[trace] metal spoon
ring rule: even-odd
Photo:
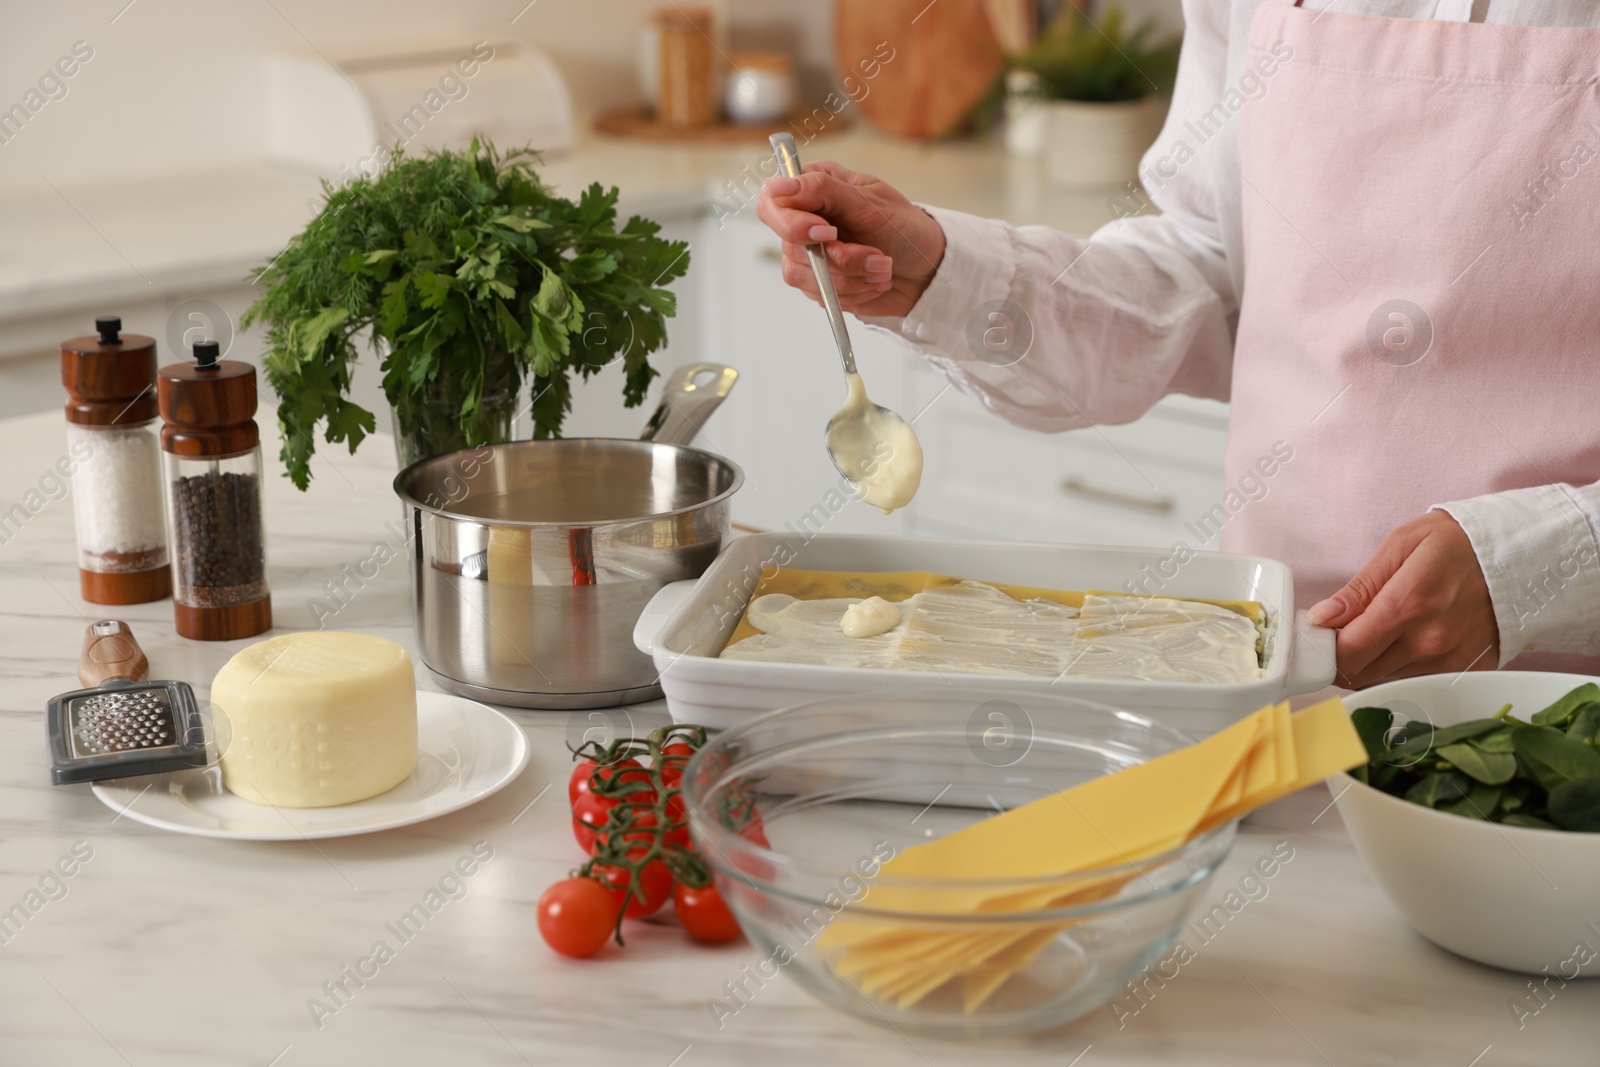
[[[822,245],[814,243],[805,246],[817,282],[823,305],[826,310],[846,375],[859,379],[856,363],[843,312],[834,289]],[[771,135],[769,139],[780,175],[798,179],[802,170],[793,134],[782,132]],[[851,416],[844,410],[830,419],[825,429],[825,446],[836,469],[854,484],[861,481],[863,458],[857,456],[854,463],[843,459],[834,451],[831,442],[839,428],[840,420]],[[880,405],[870,404],[890,427],[897,423],[905,427],[905,434],[911,434],[910,428],[898,414]],[[868,413],[864,410],[852,414],[857,418],[865,418]]]

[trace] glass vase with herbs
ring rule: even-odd
[[[349,398],[352,376],[363,340],[377,352],[402,462],[510,439],[514,416],[526,405],[534,438],[558,437],[571,403],[571,373],[583,379],[620,360],[627,407],[641,403],[656,372],[647,357],[665,342],[665,321],[677,308],[668,284],[688,270],[688,244],[662,239],[657,224],[637,215],[618,225],[615,189],[592,184],[572,201],[544,186],[535,169],[537,154],[522,148],[503,153],[475,139],[469,149],[409,157],[397,148],[379,174],[336,187],[325,183],[325,206],[284,251],[254,274],[264,291],[243,320],[267,325],[266,376],[278,396],[283,458],[290,478],[302,489],[308,486],[318,427],[326,441],[354,448],[376,427],[375,416]]]

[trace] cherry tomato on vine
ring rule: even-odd
[[[674,882],[673,875],[661,860],[652,860],[640,870],[639,892],[628,900],[625,913],[627,918],[641,918],[655,913],[672,897]],[[620,908],[629,888],[630,872],[626,867],[597,866],[593,870],[594,875],[604,880],[611,887],[614,900]],[[636,863],[642,857],[642,850],[631,850],[628,859]]]
[[[648,846],[653,843],[658,822],[655,812],[649,809],[634,809],[630,828],[622,833],[621,839],[624,844]],[[611,834],[597,829],[593,836],[595,851],[608,845]],[[595,826],[604,826],[603,820]]]
[[[588,792],[590,787],[590,778],[598,765],[592,760],[585,758],[579,760],[574,767],[568,783],[569,804],[575,803],[579,795]]]
[[[660,761],[660,773],[663,783],[669,787],[677,787],[681,781],[683,769],[695,750],[686,742],[674,742],[662,747]]]
[[[612,810],[618,805],[616,800],[586,792],[581,794],[573,806],[573,829],[576,840],[586,853],[593,854],[597,847],[598,829],[606,825]]]
[[[620,783],[642,783],[648,788],[642,789],[635,788],[624,796],[616,799],[625,799],[632,803],[653,804],[656,798],[656,791],[649,771],[630,760],[631,767],[603,768],[600,773],[604,779],[609,780],[614,777]]]
[[[682,820],[670,824],[664,835],[666,841],[691,852],[695,848],[688,823]]]
[[[592,878],[575,877],[556,882],[541,895],[538,905],[538,925],[542,938],[556,953],[575,958],[585,958],[597,952],[612,933],[618,918],[618,903],[611,890]]]
[[[575,805],[578,798],[591,792],[595,775],[608,784],[614,778],[626,782],[642,782],[650,786],[651,780],[649,773],[636,759],[628,758],[609,765],[598,765],[589,759],[580,760],[569,779],[569,800]],[[648,790],[636,790],[628,795],[629,800],[646,803],[653,802],[655,793],[652,787]]]
[[[680,923],[693,939],[707,943],[720,943],[730,941],[740,936],[742,931],[714,884],[696,888],[679,883],[674,891],[674,908]]]

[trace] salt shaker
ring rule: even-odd
[[[220,360],[217,341],[201,341],[194,344],[194,362],[168,365],[159,371],[158,387],[167,488],[167,516],[171,529],[176,630],[183,637],[205,640],[231,640],[257,635],[271,626],[270,596],[266,581],[261,496],[261,453],[256,422],[257,393],[255,368],[243,362]]]
[[[121,335],[121,318],[109,316],[95,319],[98,334],[74,338],[60,344],[61,378],[67,393],[68,454],[57,466],[75,482],[74,503],[81,593],[86,601],[104,604],[132,604],[164,599],[172,591],[162,501],[160,451],[155,422],[158,411],[155,387],[157,360],[154,339],[136,334]]]

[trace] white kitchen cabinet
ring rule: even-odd
[[[945,390],[946,379],[924,364],[911,370],[919,400],[932,405],[916,424],[929,471],[913,508],[913,529],[926,534],[1168,547],[1181,539],[1190,548],[1215,547],[1203,517],[1224,495],[1223,460],[1226,437],[1226,408],[1220,404],[1169,397],[1136,423],[1045,434],[1016,428],[955,389]]]
[[[1169,547],[1181,538],[1189,548],[1214,547],[1200,521],[1224,495],[1223,465],[1227,414],[1224,404],[1170,397],[1136,423],[1044,435],[1014,427],[956,389],[900,342],[852,325],[858,364],[874,398],[912,420],[926,455],[922,488],[910,507],[887,517],[854,501],[839,509],[841,482],[822,449],[822,427],[841,401],[843,389],[837,358],[823,310],[780,281],[777,240],[751,214],[717,223],[707,219],[695,253],[704,284],[707,357],[738,367],[742,375],[723,423],[728,439],[705,442],[742,464],[748,479],[734,506],[735,520],[767,529],[976,537]]]

